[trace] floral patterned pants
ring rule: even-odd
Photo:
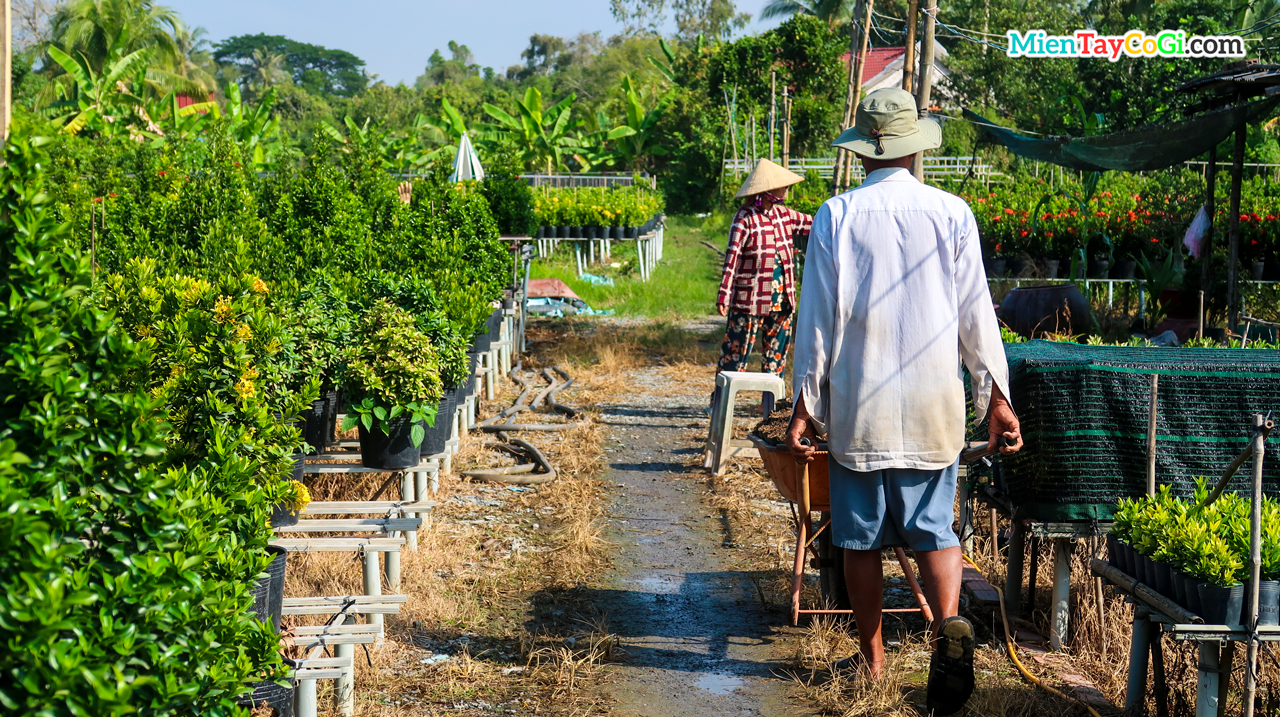
[[[749,355],[759,332],[763,329],[762,370],[780,376],[785,369],[787,351],[791,340],[793,313],[790,306],[784,303],[782,312],[772,312],[766,316],[754,316],[734,311],[729,311],[726,335],[722,347],[722,354],[717,366],[717,371],[746,371]]]

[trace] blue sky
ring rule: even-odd
[[[601,31],[605,38],[621,29],[610,14],[608,0],[362,0],[358,2],[328,0],[160,0],[180,13],[189,26],[206,28],[214,42],[236,35],[261,33],[283,35],[297,40],[353,52],[367,63],[367,70],[391,85],[402,81],[410,84],[422,72],[434,48],[447,55],[447,42],[452,39],[470,47],[479,65],[493,67],[500,73],[511,64],[517,64],[531,34],[538,33],[572,37],[583,31]],[[738,0],[739,9],[756,16],[766,0]],[[758,32],[776,23],[753,22],[747,31]]]

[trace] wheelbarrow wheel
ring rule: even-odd
[[[819,568],[820,584],[824,601],[835,609],[851,610],[845,578],[843,550],[832,543],[832,531],[829,526],[818,537]],[[822,515],[822,524],[828,524],[830,520],[830,513],[825,511]]]

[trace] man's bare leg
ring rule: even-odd
[[[935,551],[915,551],[915,558],[920,570],[925,595],[933,614],[934,620],[932,627],[931,640],[936,640],[939,627],[944,619],[958,614],[959,598],[963,566],[960,546]]]
[[[881,550],[856,550],[844,549],[843,553],[847,589],[856,622],[861,654],[873,678],[879,678],[883,670],[884,658],[881,625],[883,601],[883,570]]]

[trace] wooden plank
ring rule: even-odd
[[[392,470],[366,467],[359,463],[308,463],[304,465],[304,473],[312,475],[323,474],[358,474],[381,473],[428,472],[438,470],[439,464],[438,460],[433,459],[424,461],[413,467],[397,470]]]
[[[366,532],[381,533],[415,531],[421,526],[422,520],[418,518],[398,518],[391,518],[319,519],[301,520],[296,525],[276,527],[275,533],[340,532]]]
[[[381,603],[377,604],[363,604],[346,607],[339,605],[319,605],[288,607],[282,607],[281,615],[318,615],[335,614],[339,612],[345,612],[349,614],[398,614],[401,608],[401,604],[392,604]]]
[[[377,634],[368,634],[344,635],[327,635],[299,636],[293,640],[295,646],[303,648],[348,644],[375,644],[382,638]]]
[[[315,538],[311,539],[274,539],[269,542],[270,545],[282,548],[290,552],[357,552],[361,550],[378,552],[399,551],[405,542],[405,538]]]
[[[350,596],[284,597],[283,603],[284,607],[311,605],[320,605],[354,603],[358,604],[373,603],[407,603],[407,595],[353,595]]]
[[[292,677],[297,680],[340,679],[345,673],[347,668],[300,668],[293,671]]]
[[[400,501],[315,501],[307,505],[299,514],[303,515],[343,515],[388,513],[392,514],[429,512],[438,504],[434,501],[427,500],[410,502]]]
[[[382,634],[382,626],[377,624],[364,624],[324,625],[312,625],[294,626],[292,630],[295,636],[310,636],[326,634],[333,635],[362,634]]]
[[[353,662],[352,657],[348,656],[343,657],[323,658],[304,658],[295,660],[295,664],[298,669],[348,667],[352,666]]]

